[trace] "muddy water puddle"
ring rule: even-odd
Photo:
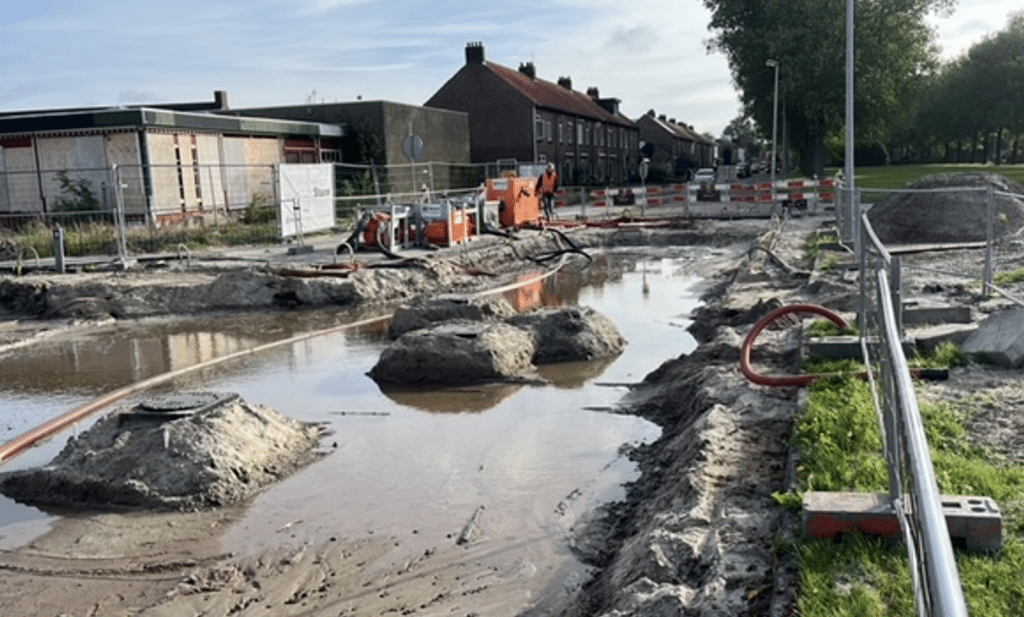
[[[548,385],[505,385],[439,389],[381,388],[366,376],[385,345],[386,321],[304,340],[193,372],[155,388],[161,392],[178,389],[229,391],[302,420],[325,423],[332,431],[323,444],[329,455],[257,496],[222,539],[225,551],[243,554],[282,544],[317,543],[340,537],[393,536],[409,555],[457,540],[468,531],[480,546],[516,547],[527,563],[570,563],[566,539],[579,521],[601,503],[623,497],[623,484],[635,478],[636,469],[623,453],[623,447],[655,440],[659,428],[641,418],[612,412],[628,388],[667,359],[692,351],[696,341],[684,330],[701,288],[697,271],[702,248],[668,253],[605,252],[583,269],[565,269],[537,285],[506,294],[522,310],[541,305],[588,305],[612,318],[629,342],[624,353],[612,360],[541,367],[539,375]],[[4,441],[58,414],[126,384],[304,332],[332,327],[353,316],[327,312],[259,315],[237,314],[123,324],[0,357],[0,441]],[[44,530],[53,518],[0,497],[0,548],[11,549]],[[15,459],[7,469],[47,463],[67,438],[64,434]]]

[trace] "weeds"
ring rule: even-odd
[[[1024,281],[1024,267],[1012,271],[994,274],[993,283],[1001,288],[1019,282]]]
[[[127,249],[132,253],[149,253],[174,252],[180,244],[192,250],[215,246],[231,246],[263,243],[280,240],[276,220],[250,223],[229,221],[214,226],[209,225],[190,228],[174,225],[162,227],[131,227],[126,234]],[[74,222],[66,219],[61,221],[64,232],[64,246],[66,256],[117,255],[117,234],[114,224],[94,221]],[[9,243],[13,250],[27,249],[22,256],[33,254],[32,248],[42,257],[52,257],[54,253],[53,229],[41,221],[35,221],[9,237]],[[254,218],[260,218],[263,214],[254,214]]]
[[[970,356],[961,349],[958,345],[948,341],[940,344],[932,352],[920,354],[908,360],[909,365],[913,367],[925,368],[948,367],[950,368],[967,366],[971,361]]]
[[[839,327],[830,321],[825,319],[814,319],[808,328],[808,335],[814,337],[858,335],[859,329],[856,323],[844,329]]]
[[[816,230],[807,240],[807,251],[808,257],[813,263],[820,255],[823,247],[836,243],[838,238],[835,232],[829,231]]]

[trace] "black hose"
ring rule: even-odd
[[[405,259],[384,246],[383,238],[385,227],[390,227],[393,222],[389,220],[378,225],[377,232],[377,246],[381,253],[390,259]]]
[[[355,228],[351,235],[347,238],[345,242],[339,245],[335,250],[335,254],[341,254],[342,251],[346,243],[356,251],[360,247],[359,237],[365,230],[365,228],[373,214],[371,211],[367,210],[363,214],[357,221]]]

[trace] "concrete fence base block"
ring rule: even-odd
[[[941,306],[927,307],[919,306],[915,307],[905,306],[903,312],[903,323],[908,326],[915,325],[932,325],[957,323],[962,324],[972,323],[972,316],[970,306]]]
[[[977,330],[967,338],[963,345],[963,352],[984,356],[993,363],[1012,368],[1018,367],[1024,364],[1024,309],[1016,309],[993,314],[980,323]]]
[[[854,335],[812,337],[807,340],[807,356],[812,357],[821,357],[832,359],[862,358],[862,350],[859,337]],[[913,357],[915,353],[915,341],[906,338],[902,343],[903,350],[906,357]],[[874,340],[869,341],[874,344]]]
[[[888,494],[840,492],[809,492],[804,494],[804,530],[809,537],[832,539],[841,534],[859,532],[889,538],[902,537],[897,516],[893,510]],[[996,552],[1002,549],[1002,518],[997,504],[988,497],[940,495],[942,508],[950,535],[955,545],[963,548],[969,552]]]

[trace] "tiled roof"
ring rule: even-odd
[[[673,135],[696,143],[713,144],[713,141],[682,124],[669,122],[653,116],[649,116],[649,118],[668,132]]]
[[[570,114],[625,126],[634,127],[633,123],[623,116],[611,114],[590,97],[552,82],[537,78],[533,78],[522,72],[488,61],[483,64],[496,75],[523,94],[527,98],[536,105]]]

